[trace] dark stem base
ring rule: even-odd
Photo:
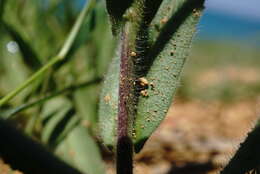
[[[117,153],[116,157],[117,157],[116,163],[117,169],[117,174],[133,174],[133,145],[131,139],[128,137],[123,137],[118,140],[117,149]]]

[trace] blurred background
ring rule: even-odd
[[[246,1],[242,0],[207,0],[204,14],[199,24],[190,55],[185,66],[179,90],[173,105],[169,111],[166,119],[146,145],[142,153],[138,154],[136,158],[136,172],[154,174],[172,173],[176,174],[193,173],[205,173],[216,172],[222,165],[226,164],[230,156],[244,136],[252,128],[260,113],[260,21],[259,0]],[[81,150],[77,143],[71,143],[71,141],[81,143],[82,135],[86,139],[95,136],[100,80],[107,70],[108,65],[114,53],[115,41],[111,35],[103,1],[99,1],[93,12],[87,17],[71,50],[65,60],[54,67],[40,79],[4,107],[1,111],[1,117],[12,120],[28,135],[41,142],[53,152],[70,164],[82,171],[93,171],[84,165],[86,159],[81,159],[82,154],[88,154],[94,151],[98,159],[92,160],[94,167],[101,159],[96,143],[96,139],[92,139],[88,150]],[[58,52],[62,45],[85,2],[84,0],[5,0],[0,0],[0,96],[3,96],[16,87]],[[106,169],[113,174],[112,159],[102,150],[102,156],[106,161]],[[22,105],[35,102],[35,107]],[[81,135],[81,126],[87,134]]]

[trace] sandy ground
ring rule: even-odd
[[[226,104],[215,102],[208,103],[197,101],[193,101],[185,103],[177,102],[170,109],[166,118],[158,129],[147,143],[141,153],[136,156],[136,173],[148,174],[179,174],[193,174],[216,173],[220,170],[222,166],[226,164],[240,143],[253,126],[257,119],[257,115],[260,114],[258,107],[260,103],[260,100],[256,100],[252,101],[240,101],[230,104]]]
[[[13,172],[9,165],[5,164],[1,159],[0,161],[0,174],[23,174],[21,172],[16,170],[14,171]]]

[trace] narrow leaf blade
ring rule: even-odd
[[[116,134],[118,106],[118,102],[119,76],[119,56],[115,56],[111,63],[110,67],[109,65],[109,70],[105,79],[101,93],[99,109],[99,116],[98,120],[99,126],[99,132],[103,142],[107,147],[111,149],[116,146],[115,145],[116,139]]]

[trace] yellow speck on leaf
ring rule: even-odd
[[[109,103],[109,102],[111,99],[110,95],[108,93],[104,98],[105,103]]]
[[[143,77],[139,78],[138,81],[139,81],[141,86],[145,87],[146,85],[147,87],[149,83],[147,79]]]
[[[133,57],[136,57],[137,56],[136,52],[133,51],[129,54]]]
[[[148,97],[148,91],[147,90],[143,90],[139,93],[144,97]]]

